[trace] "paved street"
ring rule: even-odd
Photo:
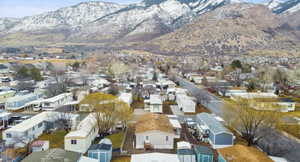
[[[222,117],[222,109],[224,105],[223,101],[221,99],[207,91],[207,90],[199,88],[194,84],[185,79],[178,77],[176,77],[176,81],[178,81],[180,85],[181,86],[189,91],[193,96],[197,98],[198,103],[200,103],[206,107],[211,111],[217,115]]]

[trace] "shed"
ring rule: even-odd
[[[214,153],[213,155],[213,150],[210,148],[206,146],[203,146],[197,145],[195,146],[194,147],[194,151],[196,155],[196,161],[199,162],[213,162],[214,158],[213,157]]]
[[[191,149],[177,149],[177,154],[180,162],[196,162],[196,157],[194,151]]]
[[[98,143],[100,144],[95,144],[90,147],[88,151],[88,157],[95,159],[98,159],[99,162],[110,162],[112,157],[112,143],[109,139],[105,138]]]

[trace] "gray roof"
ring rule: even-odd
[[[204,113],[197,114],[197,119],[196,119],[199,124],[200,120],[201,122],[208,126],[210,131],[214,134],[223,133],[225,132],[226,133],[232,134],[231,131],[230,131],[226,128],[225,128],[223,124],[222,124],[212,115],[204,112]]]
[[[195,150],[196,154],[214,155],[213,154],[213,153],[212,149],[206,146],[203,146],[197,145],[194,147],[194,152]]]
[[[62,149],[58,149],[59,148],[55,149],[51,149],[46,151],[34,152],[32,153],[23,160],[21,161],[24,162],[42,162],[40,161],[47,162],[55,162],[60,161],[77,162],[81,155],[80,154],[80,153],[73,152],[69,151],[66,151]]]
[[[194,151],[191,149],[178,149],[177,152],[178,155],[194,155]]]

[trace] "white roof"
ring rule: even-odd
[[[95,126],[96,125],[96,121],[95,117],[93,113],[90,113],[89,115],[80,122],[75,131],[72,131],[65,136],[66,137],[86,137]]]
[[[59,112],[47,111],[40,113],[14,126],[6,130],[6,131],[11,132],[9,131],[18,132],[24,132],[40,123],[44,121],[51,121],[52,118],[53,120],[55,116],[58,115]]]
[[[118,98],[122,101],[128,104],[129,106],[131,104],[132,100],[132,94],[130,93],[121,93],[121,94]]]
[[[235,97],[240,97],[248,99],[255,98],[277,98],[278,96],[276,94],[272,93],[263,93],[259,92],[255,93],[256,92],[253,92],[249,93],[236,93],[231,95]]]
[[[191,144],[190,143],[185,141],[180,141],[182,142],[177,142],[177,149],[191,149]]]
[[[60,94],[56,96],[46,99],[45,98],[43,102],[55,102],[67,96],[71,96],[73,94],[69,93],[64,93]]]
[[[150,95],[150,99],[148,100],[150,100],[150,104],[162,104],[162,100],[160,96],[161,95]]]
[[[11,113],[3,111],[3,112],[0,113],[0,118],[6,117],[10,115]]]
[[[174,119],[169,119],[169,120],[171,124],[174,128],[182,128],[178,120]]]
[[[16,91],[9,90],[7,91],[2,91],[1,90],[0,95],[10,94],[8,93],[14,93]]]
[[[272,156],[268,156],[275,162],[288,162],[285,158]]]
[[[78,162],[99,162],[99,160],[88,157],[85,156],[81,156]]]
[[[142,154],[133,154],[131,157],[131,162],[180,162],[178,156],[175,154],[159,153],[146,153]]]

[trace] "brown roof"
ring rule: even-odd
[[[238,144],[233,146],[220,149],[217,149],[220,154],[229,162],[261,162],[259,161],[266,162],[273,162],[267,155],[260,151],[256,148],[252,147],[248,147],[243,145]]]
[[[157,130],[165,132],[174,133],[174,131],[169,119],[166,115],[150,113],[147,113],[147,114],[140,116],[138,120],[137,121],[136,126],[135,133],[140,133],[150,131]]]

